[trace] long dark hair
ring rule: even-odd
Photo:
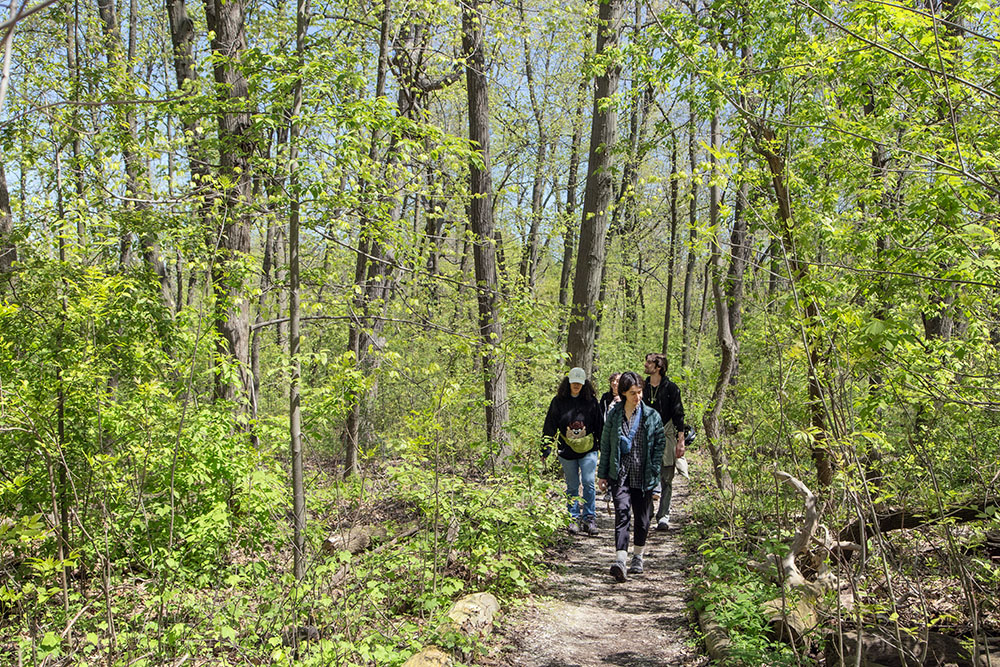
[[[627,371],[622,373],[618,380],[618,392],[620,397],[624,400],[627,391],[634,386],[643,386],[643,382],[637,373],[631,371]]]
[[[591,401],[596,401],[596,392],[589,378],[584,383],[578,396]],[[557,396],[564,398],[572,396],[569,379],[568,377],[564,377],[557,390]]]

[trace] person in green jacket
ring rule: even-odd
[[[643,382],[635,372],[627,371],[619,377],[618,392],[622,399],[609,413],[601,436],[598,486],[603,493],[610,485],[615,508],[615,527],[616,559],[609,572],[619,582],[624,582],[627,574],[642,574],[645,545],[650,526],[650,506],[653,491],[659,480],[662,455],[665,445],[664,425],[657,411],[642,402]],[[626,572],[631,518],[634,514],[635,519],[634,544],[635,548],[631,562]]]

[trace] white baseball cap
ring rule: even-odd
[[[569,371],[568,378],[570,383],[576,383],[583,384],[587,381],[587,376],[586,372],[583,368],[579,367],[574,367]]]

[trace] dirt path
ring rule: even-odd
[[[625,583],[617,584],[608,572],[614,556],[613,516],[598,497],[598,521],[601,532],[597,537],[568,537],[560,549],[552,554],[553,573],[533,601],[524,607],[506,626],[511,648],[504,656],[505,664],[527,667],[573,667],[617,665],[632,667],[657,667],[707,665],[708,661],[694,645],[693,620],[685,605],[686,594],[684,576],[688,557],[676,532],[652,531],[647,542],[644,575],[630,576]],[[687,480],[678,478],[674,486],[673,518],[679,523],[686,521]]]

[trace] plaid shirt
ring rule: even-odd
[[[643,422],[642,410],[638,408],[640,415],[640,424],[629,452],[622,457],[620,462],[619,483],[633,489],[645,489],[645,474],[644,467],[646,456],[646,437]],[[620,431],[622,436],[627,437],[629,432],[629,420],[623,418]]]

